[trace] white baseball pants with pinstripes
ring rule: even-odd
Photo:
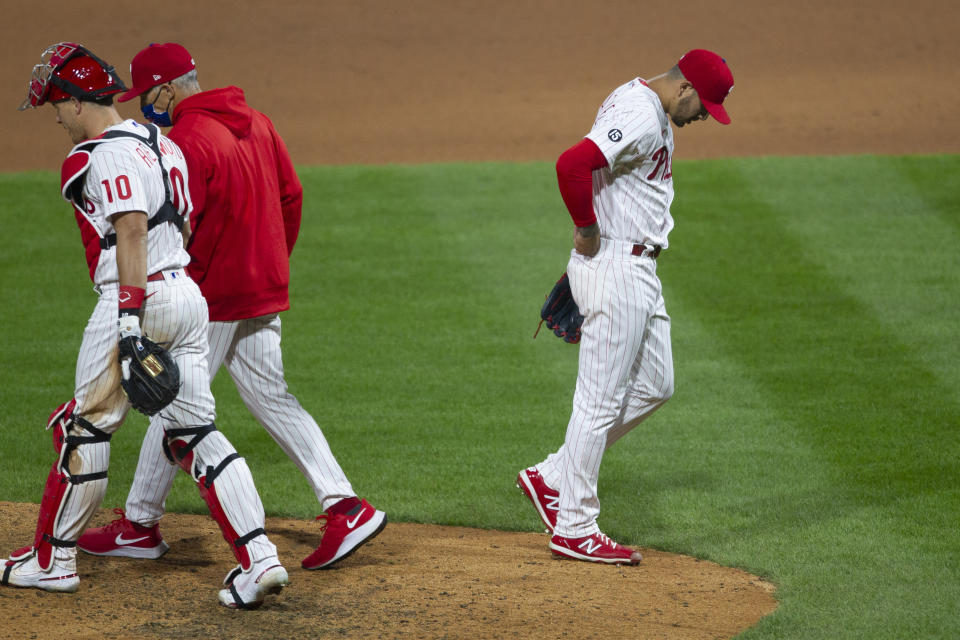
[[[185,428],[211,424],[215,411],[206,364],[207,305],[196,284],[181,270],[165,271],[165,279],[147,283],[143,320],[143,333],[168,349],[180,369],[182,387],[176,399],[154,418],[158,425]],[[77,363],[75,396],[77,403],[75,413],[106,433],[113,434],[120,426],[131,408],[120,385],[120,369],[117,359],[117,302],[118,286],[100,287],[100,298],[85,329]],[[264,526],[264,510],[248,467],[241,458],[226,466],[217,480],[217,492],[225,513],[237,531],[251,531]],[[107,484],[106,479],[77,485],[63,505],[54,536],[71,542],[78,538],[102,500]],[[78,445],[70,458],[70,473],[83,474],[106,470],[109,464],[110,442]],[[236,451],[222,434],[214,431],[193,452],[201,464],[214,466]],[[254,560],[276,555],[276,548],[263,534],[248,543],[247,549]]]
[[[602,239],[600,252],[590,259],[573,252],[567,270],[573,295],[584,317],[580,344],[578,374],[572,410],[563,445],[537,467],[547,484],[560,492],[560,505],[555,533],[563,537],[580,538],[598,532],[597,518],[600,510],[597,489],[600,465],[604,451],[665,403],[673,393],[674,378],[670,337],[670,319],[666,312],[655,260],[648,256],[631,256],[632,244]]]
[[[351,485],[334,456],[318,424],[288,391],[283,368],[281,346],[281,321],[277,313],[261,317],[229,322],[210,322],[208,331],[210,348],[207,364],[214,376],[223,364],[231,376],[245,405],[305,476],[324,510],[341,499],[355,495]],[[158,523],[164,512],[164,504],[176,474],[176,467],[170,465],[162,450],[162,427],[151,420],[141,451],[133,483],[126,504],[126,517],[131,521],[146,525]]]

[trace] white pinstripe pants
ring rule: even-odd
[[[154,418],[162,435],[162,423],[174,427],[191,427],[209,424],[214,421],[215,407],[206,366],[207,348],[206,335],[207,305],[196,284],[180,270],[172,270],[163,281],[148,282],[143,318],[143,330],[151,339],[167,348],[179,367],[182,385],[177,398]],[[77,362],[75,396],[77,403],[75,413],[106,433],[113,434],[120,426],[131,408],[120,385],[120,369],[117,359],[117,288],[116,284],[102,288],[99,300],[85,330]],[[240,459],[226,467],[218,480],[224,510],[238,531],[249,531],[263,526],[264,516],[263,507],[246,464]],[[62,540],[76,540],[102,500],[107,484],[105,479],[77,485],[63,505],[55,534]],[[70,473],[83,474],[106,470],[109,464],[110,442],[79,445],[70,456]],[[236,451],[222,434],[212,434],[196,450],[197,457],[214,464]],[[275,548],[265,536],[259,536],[247,546],[254,559],[277,554]]]
[[[256,318],[227,322],[210,322],[208,334],[210,349],[207,364],[214,376],[223,364],[231,376],[245,405],[302,472],[324,510],[341,499],[356,495],[315,420],[288,391],[283,368],[281,346],[281,321],[277,313]],[[177,471],[168,462],[162,451],[160,426],[152,420],[141,450],[136,472],[126,505],[126,518],[141,524],[154,524],[162,517],[166,499]]]
[[[597,488],[600,465],[604,451],[665,403],[673,393],[673,369],[669,320],[653,258],[629,255],[632,245],[604,239],[598,256],[587,258],[573,252],[567,270],[573,295],[584,317],[579,355],[578,375],[572,410],[563,445],[537,467],[547,484],[559,491],[561,501],[555,534],[566,537],[579,538],[598,532],[597,518],[600,510]]]

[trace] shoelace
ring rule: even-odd
[[[320,527],[321,534],[325,533],[326,528],[330,521],[331,517],[328,513],[323,513],[315,518],[315,521],[319,521],[324,520]]]
[[[339,518],[346,518],[345,514],[334,514],[322,513],[314,519],[318,521],[324,520],[320,527],[321,534],[324,534],[328,526],[334,519]]]
[[[112,521],[105,527],[105,531],[113,531],[117,529],[122,527],[124,522],[126,521],[125,515],[125,511],[120,508],[114,508],[112,512],[120,517]]]

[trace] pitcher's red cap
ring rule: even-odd
[[[133,59],[130,66],[132,85],[131,89],[118,97],[118,102],[124,102],[136,97],[158,85],[166,83],[187,73],[195,68],[194,60],[188,51],[181,45],[174,43],[166,43],[162,44],[152,43],[146,48],[139,52]]]
[[[731,72],[724,59],[715,53],[704,49],[694,49],[685,54],[678,62],[679,69],[687,80],[692,84],[705,108],[720,124],[728,124],[732,121],[722,103],[734,86],[734,80]]]

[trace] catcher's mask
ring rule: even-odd
[[[92,101],[125,91],[126,87],[113,68],[80,44],[64,42],[49,46],[41,55],[42,62],[34,66],[27,97],[17,110],[40,106],[47,102],[59,102],[73,98],[88,101]]]

